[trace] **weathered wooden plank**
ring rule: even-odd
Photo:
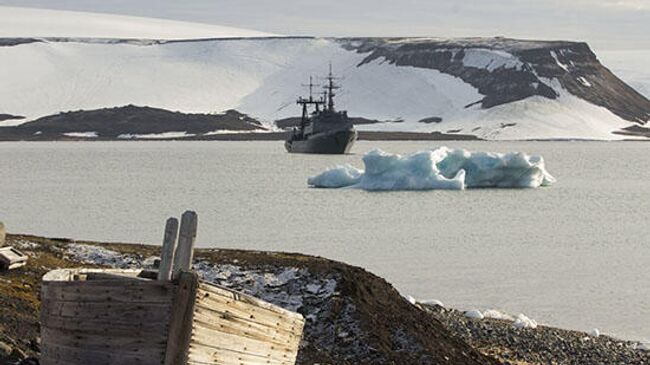
[[[85,280],[89,274],[102,273],[108,273],[121,276],[134,277],[138,276],[143,271],[138,269],[95,269],[79,268],[77,269],[58,269],[50,271],[43,276],[43,281],[48,283],[61,281],[66,282],[81,280]]]
[[[160,365],[162,360],[162,354],[157,351],[148,352],[144,351],[138,354],[126,354],[116,351],[95,351],[66,346],[54,346],[44,342],[42,345],[41,364],[46,365],[68,365],[72,364],[105,365]]]
[[[171,280],[174,258],[174,254],[176,247],[176,242],[178,234],[178,220],[175,218],[169,218],[166,223],[162,248],[160,266],[159,264],[158,280],[168,281]]]
[[[41,303],[41,311],[44,316],[49,316],[68,317],[95,321],[100,320],[116,320],[136,322],[161,321],[165,321],[169,319],[171,303],[135,303],[113,302],[57,302],[48,299]]]
[[[182,216],[177,248],[174,257],[174,263],[173,267],[174,277],[183,271],[187,271],[191,269],[193,257],[194,245],[197,232],[198,218],[196,213],[192,211],[185,211]]]
[[[197,328],[195,325],[192,337],[192,344],[204,344],[207,346],[216,346],[220,348],[227,348],[233,351],[264,357],[268,359],[273,359],[277,361],[283,361],[291,356],[292,353],[297,350],[297,341],[295,344],[291,342],[280,345],[263,340],[255,339],[239,335],[215,331],[209,331],[204,328]]]
[[[81,350],[100,351],[115,351],[120,353],[137,355],[143,352],[156,352],[162,355],[166,348],[167,336],[156,335],[153,333],[148,336],[141,336],[135,337],[111,334],[112,333],[91,334],[74,331],[62,331],[45,327],[41,329],[41,338],[46,340],[48,345],[76,348]]]
[[[205,310],[215,312],[220,315],[226,317],[232,316],[244,319],[249,322],[257,323],[261,325],[284,330],[288,332],[294,332],[302,327],[303,321],[292,316],[287,316],[273,312],[267,310],[248,303],[226,298],[216,295],[202,296],[197,299],[197,306]]]
[[[300,341],[301,335],[301,331],[290,332],[279,329],[261,325],[257,323],[247,321],[238,317],[224,317],[202,309],[197,307],[195,308],[194,321],[195,327],[201,326],[210,330],[219,331],[226,333],[238,334],[242,336],[260,339],[264,339],[272,343],[282,344],[294,341]]]
[[[178,286],[172,307],[172,311],[169,324],[168,339],[165,356],[164,365],[182,365],[186,363],[191,336],[194,308],[199,282],[197,274],[193,272],[180,272],[178,279]]]
[[[75,320],[68,317],[45,316],[41,318],[41,327],[66,331],[93,334],[103,334],[118,335],[133,338],[150,335],[153,333],[166,333],[168,327],[168,323],[158,322],[151,322],[135,323],[132,321],[110,320],[105,321],[103,320],[92,321],[84,320]]]
[[[222,347],[217,344],[193,343],[190,349],[190,354],[187,364],[204,364],[227,365],[291,365],[295,364],[295,356],[289,356],[285,359],[278,359],[256,354],[239,352],[226,347]]]
[[[269,311],[301,321],[303,320],[302,316],[299,313],[293,312],[278,306],[254,297],[228,288],[204,282],[201,282],[200,289],[207,292],[221,296],[227,299],[236,300],[239,302],[250,304],[256,307],[265,309]]]
[[[62,282],[44,282],[42,288],[42,297],[53,300],[59,301],[92,302],[163,303],[170,303],[173,297],[175,288],[173,284],[169,283],[153,281],[135,281],[127,280],[123,281],[107,280],[98,280],[96,281]]]
[[[0,246],[3,246],[5,242],[6,236],[6,232],[5,227],[3,223],[4,222],[0,222]]]

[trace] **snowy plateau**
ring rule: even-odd
[[[337,97],[337,108],[347,110],[350,116],[376,121],[357,125],[360,131],[375,131],[465,134],[493,140],[548,139],[591,139],[608,140],[644,137],[650,114],[650,100],[604,67],[584,42],[523,41],[500,38],[447,39],[429,38],[324,38],[279,36],[234,28],[132,17],[0,7],[0,13],[9,21],[0,27],[0,114],[25,117],[0,121],[0,126],[17,125],[62,112],[116,107],[132,104],[188,113],[221,113],[232,109],[260,122],[260,130],[280,130],[274,122],[300,115],[294,100],[307,91],[302,86],[311,75],[323,75],[330,61],[343,87]],[[194,133],[177,129],[171,130],[123,133],[127,135],[189,135]],[[69,130],[76,136],[94,138],[97,130]],[[634,127],[642,131],[641,135],[618,134],[622,129]],[[56,19],[54,23],[42,22],[38,19]],[[643,92],[644,84],[631,84]]]

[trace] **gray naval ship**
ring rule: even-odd
[[[294,128],[285,143],[285,147],[289,153],[337,154],[348,153],[357,137],[357,132],[348,117],[346,111],[336,111],[334,105],[335,90],[340,88],[334,82],[335,78],[332,73],[331,66],[327,79],[327,84],[322,96],[317,99],[313,98],[312,91],[314,85],[311,78],[308,85],[310,90],[309,98],[300,97],[296,102],[303,107],[300,125]],[[313,110],[310,114],[309,107],[313,105]]]

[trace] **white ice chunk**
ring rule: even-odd
[[[600,335],[600,331],[596,328],[595,328],[590,332],[590,336],[595,337],[599,337]]]
[[[514,327],[519,328],[528,328],[533,329],[537,328],[537,323],[535,320],[531,319],[523,314],[519,314],[516,319],[513,325]]]
[[[511,316],[507,314],[497,310],[494,309],[490,309],[483,312],[484,317],[487,318],[505,320],[509,320],[511,321],[515,319]]]
[[[429,300],[425,300],[421,301],[422,304],[434,306],[436,305],[444,308],[444,304],[440,300],[434,299],[427,299]]]
[[[476,319],[483,319],[484,317],[483,313],[481,311],[474,309],[464,312],[464,316],[467,318]]]
[[[541,156],[532,156],[522,153],[499,153],[473,152],[463,149],[451,149],[444,146],[433,150],[426,150],[407,155],[391,154],[378,149],[373,150],[364,155],[363,160],[365,171],[357,169],[349,165],[338,166],[308,179],[308,184],[313,187],[326,188],[350,187],[373,191],[402,190],[423,190],[444,189],[461,190],[467,188],[487,187],[510,188],[533,188],[550,185],[556,181],[545,169],[544,161]]]
[[[327,170],[316,177],[317,181],[312,182],[313,177],[308,180],[309,185],[312,185],[321,188],[338,188],[357,184],[360,180],[363,174],[363,170],[359,170],[348,164],[340,166]]]

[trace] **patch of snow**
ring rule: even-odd
[[[464,316],[467,318],[476,319],[483,319],[484,317],[483,313],[481,311],[474,309],[472,310],[471,310],[464,312]]]
[[[2,17],[0,24],[0,37],[73,37],[96,38],[113,38],[181,39],[246,37],[257,37],[272,36],[273,34],[224,26],[150,18],[98,13],[54,10],[0,6]]]
[[[569,67],[565,64],[561,63],[557,55],[554,51],[550,51],[550,53],[557,65],[563,69],[567,72],[569,72]]]
[[[490,309],[483,312],[484,317],[487,318],[495,319],[504,320],[514,321],[514,317],[512,317],[512,316],[497,310],[493,309]]]
[[[577,79],[583,86],[588,87],[592,87],[592,84],[585,78],[581,76],[582,77],[578,77]]]
[[[167,139],[174,138],[191,137],[196,135],[194,134],[189,134],[185,131],[174,131],[172,132],[168,132],[153,134],[122,134],[117,137],[119,139]]]
[[[265,129],[243,130],[230,130],[220,129],[222,130],[217,130],[208,132],[201,135],[207,136],[211,135],[232,134],[239,134],[260,133],[268,133],[273,131]]]
[[[425,300],[421,301],[422,304],[436,306],[436,305],[444,308],[445,307],[443,303],[439,300],[435,299],[427,299],[429,300]]]
[[[19,118],[17,119],[10,119],[2,121],[0,121],[0,127],[7,127],[16,126],[20,125],[24,123],[29,120],[23,118]]]
[[[519,58],[505,51],[480,48],[469,48],[464,50],[465,54],[462,61],[464,66],[485,69],[491,72],[497,69],[514,69],[521,70],[524,64]]]
[[[539,156],[532,156],[522,153],[501,153],[473,152],[463,149],[451,149],[444,146],[433,150],[426,150],[407,155],[392,154],[376,149],[365,154],[363,160],[365,172],[349,165],[335,167],[308,179],[309,186],[324,188],[335,188],[348,187],[374,191],[385,190],[423,190],[442,189],[461,190],[467,188],[489,187],[506,188],[533,188],[552,185],[556,180],[546,171],[543,158]]]
[[[519,329],[524,328],[528,328],[533,329],[537,328],[538,324],[535,320],[531,319],[523,314],[519,314],[513,324],[514,327]]]
[[[72,243],[67,245],[65,251],[68,256],[75,261],[88,264],[103,265],[124,269],[129,268],[135,268],[142,267],[142,260],[139,258],[132,255],[124,255],[118,252],[100,246]]]
[[[308,270],[291,267],[276,268],[267,270],[248,270],[236,265],[215,265],[206,261],[198,261],[192,266],[202,279],[215,284],[239,290],[289,310],[296,311],[302,307],[306,298],[317,298],[324,299],[334,295],[336,287],[336,279],[324,279],[312,276]]]
[[[97,132],[70,132],[66,133],[63,133],[63,135],[71,137],[86,138],[97,138],[98,136]]]
[[[589,334],[590,336],[595,337],[599,337],[600,335],[600,331],[596,328],[594,328]]]
[[[32,250],[36,249],[40,247],[40,244],[35,242],[30,241],[22,239],[14,243],[14,246],[19,249],[26,250]]]
[[[409,303],[413,305],[416,305],[418,303],[416,299],[410,295],[409,294],[406,298]]]

